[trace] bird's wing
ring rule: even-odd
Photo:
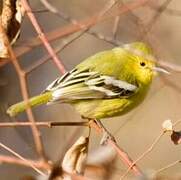
[[[56,80],[49,85],[46,89],[46,91],[52,91],[53,101],[52,99],[53,102],[57,101],[64,102],[77,100],[90,99],[101,99],[122,98],[126,98],[132,95],[136,92],[137,88],[137,86],[121,80],[115,79],[114,77],[103,75],[97,72],[93,72],[88,69],[81,71],[77,69],[73,69],[72,71],[68,72],[61,77],[56,79]]]

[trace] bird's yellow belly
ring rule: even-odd
[[[111,117],[118,116],[123,114],[127,112],[132,109],[133,103],[132,103],[133,101],[129,99],[108,99],[104,100],[86,100],[74,103],[71,103],[80,114],[82,116],[87,118],[98,119],[106,118]]]

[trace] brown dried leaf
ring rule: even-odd
[[[64,171],[72,174],[73,173],[83,174],[85,169],[85,166],[87,158],[88,144],[89,139],[82,136],[76,141],[76,142],[67,152],[64,157],[62,164],[62,168]]]
[[[8,58],[9,57],[8,52],[8,50],[6,46],[5,45],[4,41],[3,34],[0,34],[0,58]]]
[[[18,38],[20,33],[20,28],[24,14],[24,10],[22,6],[21,5],[21,0],[3,0],[0,5],[1,5],[0,14],[0,21],[1,25],[4,29],[5,32],[8,37],[11,44],[14,44]],[[7,58],[9,57],[7,48],[4,42],[3,34],[0,34],[0,58]]]
[[[181,143],[181,131],[173,131],[171,135],[171,139],[175,145],[177,145]]]

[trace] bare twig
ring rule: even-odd
[[[9,156],[6,156],[0,155],[0,163],[6,163],[19,165],[26,166],[30,167],[33,166],[37,168],[46,170],[46,171],[51,169],[51,165],[46,163],[43,161],[34,161],[27,159],[25,160],[27,161],[22,160],[18,158],[16,158],[12,156],[13,157]]]
[[[116,16],[114,21],[114,25],[112,30],[113,38],[116,39],[118,28],[120,20],[120,16]]]
[[[168,62],[167,61],[159,60],[158,64],[160,64],[160,65],[173,71],[176,72],[180,73],[181,71],[181,66]]]
[[[143,152],[135,161],[134,160],[132,164],[121,177],[120,180],[124,179],[135,164],[141,160],[153,150],[156,145],[157,145],[161,138],[166,132],[167,131],[162,131],[156,138],[151,145],[145,152],[144,150],[144,154]]]
[[[62,50],[71,43],[77,39],[85,33],[90,31],[89,28],[86,27],[85,28],[83,24],[79,24],[79,22],[67,16],[62,13],[59,13],[59,11],[49,3],[45,0],[41,0],[41,2],[45,5],[48,10],[52,12],[57,14],[57,13],[66,20],[71,22],[71,23],[79,26],[84,30],[70,40],[69,41],[65,41],[65,43],[56,49],[55,52],[56,54]],[[29,73],[36,69],[38,67],[43,64],[49,60],[51,56],[49,54],[45,56],[38,61],[26,70],[27,73]],[[108,5],[106,5],[100,13],[97,19],[101,18],[104,14],[105,13],[114,6],[117,1],[113,1],[110,3],[109,1]],[[97,34],[95,35],[99,37],[99,39],[105,39],[100,34]],[[112,42],[112,40],[110,39],[108,40],[107,38],[108,41]],[[92,31],[92,35],[94,34]]]
[[[66,14],[62,12],[55,7],[46,0],[41,0],[41,1],[46,8],[51,12],[62,18],[68,22],[73,23],[71,24],[79,26],[84,33],[88,33],[88,34],[92,35],[101,40],[103,40],[116,46],[123,44],[114,38],[110,37],[106,37],[101,34],[94,31],[87,27],[83,24],[79,23],[77,20],[72,18]],[[101,20],[102,16],[108,12],[113,6],[119,2],[118,0],[110,0],[112,1],[108,1],[104,8],[99,13],[96,18],[95,21],[97,21]]]
[[[118,6],[111,14],[102,16],[99,20],[99,22],[95,21],[97,14],[87,19],[83,20],[80,22],[78,23],[83,25],[87,28],[89,28],[102,21],[104,21],[113,17],[120,15],[125,14],[129,12],[134,9],[136,9],[140,7],[145,5],[149,0],[139,0],[137,1],[131,2],[124,5],[124,6],[122,5]],[[61,27],[54,30],[44,35],[48,38],[49,41],[53,41],[63,37],[79,31],[83,29],[81,27],[77,25],[72,24],[70,25],[64,26],[63,28]],[[31,50],[31,49],[40,45],[41,45],[42,42],[40,42],[38,37],[34,38],[29,39],[26,43],[24,43],[23,47],[15,48],[15,50],[17,57],[18,57],[26,53]],[[4,60],[4,61],[0,63],[0,67],[3,66],[9,62],[8,60]]]
[[[56,126],[88,126],[88,122],[84,121],[76,122],[63,122],[49,121],[47,122],[35,122],[36,127],[37,126],[50,128]],[[3,122],[1,123],[0,124],[0,128],[6,127],[10,127],[25,126],[31,126],[32,124],[32,122]]]
[[[147,29],[149,33],[152,29],[154,25],[165,10],[169,4],[172,0],[165,0],[165,2],[159,7],[159,11],[156,13],[154,15],[150,21],[147,25]]]
[[[129,168],[131,164],[132,166],[131,168],[130,168],[136,176],[141,176],[142,174],[142,173],[137,166],[135,162],[133,166],[132,164],[133,164],[133,162],[127,153],[121,148],[113,141],[112,140],[108,140],[108,144],[112,146],[117,152],[119,156],[125,164],[129,166]],[[98,133],[102,133],[102,130],[94,121],[90,121],[90,127],[94,128]]]
[[[168,169],[169,168],[170,168],[180,163],[181,163],[181,160],[177,160],[173,162],[162,168],[158,169],[155,173],[155,175],[156,175],[161,172]]]
[[[5,149],[9,152],[11,153],[20,159],[26,162],[27,164],[28,162],[30,167],[31,167],[37,172],[42,175],[46,175],[44,173],[32,164],[31,163],[31,162],[26,159],[16,152],[14,151],[13,150],[2,143],[0,141],[0,146]]]
[[[35,145],[36,145],[36,149],[39,154],[44,160],[46,159],[45,156],[41,139],[38,129],[34,123],[35,123],[35,120],[32,112],[30,107],[28,105],[28,93],[26,81],[25,72],[23,71],[18,63],[17,59],[13,51],[6,35],[1,25],[0,26],[0,33],[3,34],[4,41],[6,46],[7,46],[9,55],[10,55],[11,62],[12,62],[18,75],[20,83],[21,89],[21,91],[23,98],[27,103],[27,109],[26,111],[29,119],[32,124],[31,126],[34,139]]]
[[[159,8],[160,10],[156,12],[147,25],[143,25],[142,23],[142,28],[143,32],[141,38],[142,39],[146,39],[148,42],[148,36],[149,34],[152,30],[157,21],[167,7],[168,5],[172,0],[166,0]]]
[[[73,28],[66,31],[66,28],[63,28],[61,34],[57,30],[57,34],[50,33],[48,37],[52,40],[55,40],[56,36],[60,38],[68,34],[75,32],[80,31],[80,34],[64,44],[59,48],[54,51],[51,47],[47,40],[45,35],[42,31],[31,10],[31,8],[29,12],[29,6],[26,0],[22,0],[25,4],[27,12],[32,22],[38,33],[40,38],[43,42],[47,49],[49,54],[45,57],[44,57],[27,69],[27,71],[22,70],[17,61],[15,55],[12,55],[12,61],[18,73],[20,80],[22,91],[23,96],[27,104],[27,110],[28,116],[31,120],[31,122],[24,122],[4,123],[0,123],[0,127],[28,126],[31,126],[33,130],[33,133],[38,152],[44,157],[42,149],[43,149],[41,143],[41,139],[39,139],[39,132],[36,126],[44,127],[61,126],[68,125],[72,126],[73,125],[79,125],[86,126],[89,124],[86,122],[35,122],[33,115],[30,108],[28,106],[28,94],[26,84],[26,75],[36,68],[38,67],[52,57],[55,63],[59,68],[60,72],[66,72],[63,66],[59,60],[56,54],[64,48],[73,41],[79,37],[86,32],[87,32],[99,38],[111,43],[120,43],[117,41],[112,42],[112,39],[106,38],[100,34],[88,29],[92,26],[105,19],[110,18],[103,15],[113,6],[116,1],[110,1],[106,7],[98,14],[92,17],[92,21],[86,21],[82,23],[68,17],[68,21],[71,22],[75,26],[67,26]],[[165,132],[163,131],[154,141],[150,147],[138,158],[134,161],[129,158],[129,155],[114,142],[108,139],[108,144],[110,144],[117,152],[125,164],[127,164],[129,167],[126,172],[122,177],[123,179],[128,174],[130,170],[134,170],[133,171],[135,175],[143,175],[137,166],[137,162],[144,158],[147,154],[151,152],[157,144]],[[30,166],[31,165],[18,159],[12,158],[11,160],[4,156],[0,157],[0,162],[5,162],[14,163],[14,162],[18,164]],[[166,0],[159,12],[160,14],[155,15],[153,19],[148,26],[153,27],[153,25],[160,15],[165,9],[170,1],[171,0]],[[180,73],[181,69],[179,66],[165,62],[159,62],[160,64],[173,70]],[[136,8],[136,3],[132,6],[131,2],[130,4],[123,6],[123,8],[117,7],[121,9],[118,15],[126,12]],[[20,52],[19,56],[20,55],[27,52],[33,48],[41,44],[36,38],[29,47],[25,47],[24,51]],[[180,163],[180,161],[177,161],[157,171],[158,172],[168,168],[175,165],[176,163]],[[137,5],[139,7],[143,5],[149,0],[139,0]],[[93,126],[91,123],[91,127],[94,127],[100,133],[102,133],[101,129],[95,124]],[[36,163],[41,163],[41,161],[36,162],[27,160],[29,163],[32,162],[32,166],[38,167]],[[115,27],[114,33],[116,34],[117,28]],[[48,166],[44,169],[50,169]],[[112,15],[114,18],[116,13],[114,13],[114,16]],[[46,2],[46,0],[40,0]],[[150,30],[152,28],[146,28]],[[44,162],[41,164],[45,165]],[[10,51],[12,51],[10,46]],[[179,119],[178,123],[181,121]]]
[[[172,16],[181,16],[181,11],[176,9],[166,8],[164,11],[164,13]],[[150,4],[147,5],[152,9],[156,11],[160,11],[160,7],[156,5],[150,3]]]
[[[51,55],[52,59],[60,71],[61,73],[65,73],[66,69],[65,71],[64,65],[61,62],[58,57],[55,53],[53,49],[49,43],[47,39],[45,34],[43,32],[32,11],[27,0],[21,0],[23,6],[30,20],[38,34],[39,37],[43,43],[49,54]]]
[[[48,61],[48,60],[52,57],[48,54],[44,56],[29,67],[26,69],[26,73],[28,74],[30,73],[37,68]],[[54,50],[56,54],[60,52],[61,51],[71,43],[77,39],[84,34],[84,30],[83,32],[81,32],[77,35],[68,41],[64,41],[64,43],[60,45],[61,46],[54,49],[56,50]]]
[[[174,127],[181,123],[181,119],[179,120],[177,120],[177,121],[173,123],[173,127]]]
[[[141,160],[153,150],[158,143],[162,137],[167,131],[166,130],[162,130],[162,131],[155,139],[149,148],[136,159],[133,163],[121,177],[121,179],[124,179],[131,169],[133,165],[134,167],[134,163],[135,164]],[[173,127],[177,125],[177,124],[181,122],[181,120],[176,121],[174,124],[173,122]]]

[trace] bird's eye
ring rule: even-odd
[[[145,62],[140,62],[140,65],[143,67],[146,65]]]

